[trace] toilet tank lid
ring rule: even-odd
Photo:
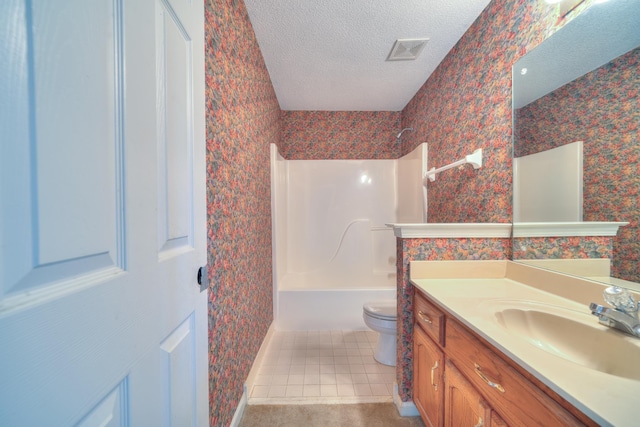
[[[363,305],[363,309],[367,312],[378,316],[391,317],[397,317],[397,305],[395,300],[385,300],[383,301],[376,301],[368,302]]]

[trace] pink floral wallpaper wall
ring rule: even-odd
[[[209,322],[209,393],[211,426],[228,426],[243,393],[243,386],[259,348],[273,319],[272,304],[272,284],[269,143],[279,143],[281,132],[280,109],[243,2],[235,0],[208,0],[205,4],[207,137],[208,264],[210,269]]]
[[[400,157],[400,148],[396,136],[400,130],[400,112],[340,111],[283,111],[283,130],[280,148],[281,154],[287,159],[394,159]]]
[[[586,237],[541,237],[513,238],[512,243],[513,259],[564,259],[612,258],[614,237],[605,236],[588,236]]]
[[[637,48],[520,109],[516,112],[517,130],[516,140],[517,156],[531,154],[579,140],[584,141],[584,164],[583,179],[584,185],[583,216],[585,221],[630,221],[629,225],[620,229],[614,243],[612,273],[616,277],[636,282],[640,281],[640,271],[638,267],[640,251],[640,176],[638,172],[640,157],[640,49]],[[539,253],[537,257],[547,257]]]
[[[444,172],[441,177],[429,185],[429,222],[510,222],[512,213],[511,68],[514,62],[530,48],[536,45],[555,29],[558,24],[556,8],[538,0],[493,0],[403,110],[402,127],[413,127],[417,130],[403,138],[402,154],[408,153],[421,142],[429,142],[429,166],[439,167],[460,159],[479,148],[483,148],[483,168],[474,171],[469,165],[462,170],[454,169]]]

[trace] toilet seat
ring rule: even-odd
[[[397,319],[397,308],[396,301],[392,300],[386,301],[378,301],[365,303],[363,306],[363,309],[366,315],[376,319],[394,321]]]

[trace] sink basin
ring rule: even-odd
[[[622,333],[599,325],[596,317],[580,312],[557,306],[527,302],[515,301],[511,304],[507,303],[500,304],[495,313],[495,319],[505,329],[534,346],[556,356],[592,369],[616,376],[640,380],[640,365],[634,361],[640,360],[640,345],[635,342],[636,338],[626,336]]]

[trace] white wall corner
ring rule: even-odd
[[[398,393],[398,387],[397,382],[394,382],[393,401],[398,411],[400,416],[404,417],[408,417],[419,416],[419,413],[415,404],[411,401],[403,402],[400,397]]]

